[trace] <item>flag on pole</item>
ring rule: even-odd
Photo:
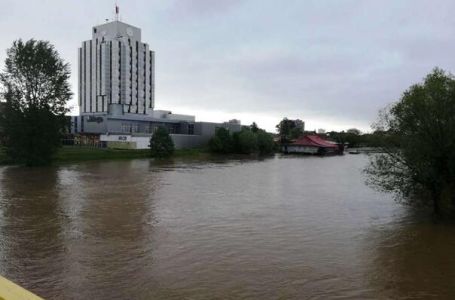
[[[116,4],[115,8],[116,14],[119,14],[119,8]]]

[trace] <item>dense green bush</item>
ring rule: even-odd
[[[64,126],[65,118],[54,114],[46,109],[35,107],[31,107],[27,108],[22,111],[7,104],[2,119],[2,126],[5,126],[7,139],[5,150],[7,155],[13,162],[24,163],[29,166],[44,165],[52,161],[54,155],[61,144],[61,130]]]
[[[275,148],[275,144],[272,135],[263,130],[259,130],[257,134],[257,144],[258,150],[260,154],[269,154],[274,152]]]
[[[233,140],[229,130],[226,129],[221,127],[216,129],[214,137],[210,139],[209,144],[209,148],[211,152],[218,153],[231,153],[233,150]]]
[[[275,146],[272,135],[257,127],[258,126],[254,123],[250,126],[246,126],[241,129],[242,130],[231,134],[226,128],[218,128],[215,133],[215,135],[209,142],[209,147],[212,152],[217,153],[224,153],[249,154],[258,153],[262,155],[274,153]]]
[[[332,131],[327,133],[326,136],[330,139],[338,143],[342,144],[347,143],[350,148],[361,147],[380,147],[384,145],[387,141],[386,140],[388,137],[388,133],[380,130],[377,130],[371,133],[352,132],[355,129],[350,129],[352,130],[338,132]]]
[[[257,152],[258,147],[257,144],[257,134],[253,133],[249,128],[242,128],[242,130],[233,134],[235,136],[234,141],[235,139],[235,153],[245,154],[249,154]]]
[[[150,146],[152,157],[162,158],[171,156],[174,152],[174,144],[169,134],[167,129],[163,127],[158,127],[151,138],[150,142]]]

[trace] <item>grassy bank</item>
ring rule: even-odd
[[[140,150],[127,150],[107,149],[97,148],[75,147],[62,147],[57,153],[55,161],[58,162],[90,161],[95,160],[104,160],[123,159],[127,159],[146,158],[150,156],[150,152],[148,149]]]
[[[112,160],[132,159],[151,158],[150,151],[149,149],[132,150],[91,148],[83,147],[63,146],[58,152],[54,162],[57,163],[76,162],[85,161]],[[198,148],[196,149],[180,149],[176,150],[172,157],[198,158],[202,158],[210,156],[210,154],[206,149]],[[8,159],[4,151],[0,148],[0,165],[7,165],[12,164]]]
[[[56,158],[56,162],[75,162],[80,161],[103,160],[132,159],[151,158],[150,149],[131,149],[127,150],[123,149],[109,149],[95,148],[73,147],[64,147],[59,150]],[[197,157],[209,155],[209,153],[204,149],[196,148],[198,149],[177,149],[171,157]]]

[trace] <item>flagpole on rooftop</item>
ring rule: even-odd
[[[119,7],[116,1],[115,6],[115,20],[118,21],[119,21]]]

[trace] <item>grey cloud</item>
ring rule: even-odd
[[[291,114],[314,120],[330,120],[326,127],[355,122],[367,128],[374,120],[379,109],[399,98],[402,92],[412,84],[420,81],[435,65],[455,73],[455,20],[452,15],[455,8],[455,2],[449,0],[431,1],[420,0],[384,1],[345,0],[341,1],[209,0],[173,0],[169,1],[119,0],[124,21],[142,28],[143,38],[156,52],[157,106],[176,111],[175,107],[190,106],[195,109],[262,114],[279,118]],[[54,43],[64,59],[71,63],[73,71],[72,84],[77,96],[77,48],[82,41],[90,37],[91,26],[110,16],[114,4],[110,0],[73,2],[55,0],[33,1],[0,1],[9,13],[0,19],[3,33],[0,37],[0,60],[4,61],[4,51],[14,39],[32,37],[49,40]],[[265,124],[270,130],[274,124]]]

